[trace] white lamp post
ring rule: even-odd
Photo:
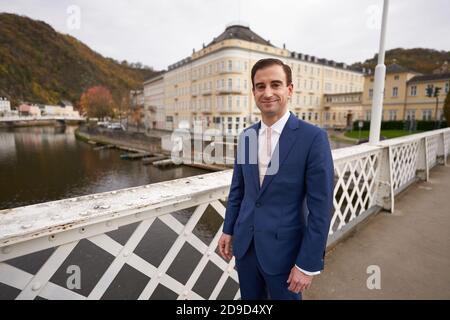
[[[378,62],[375,71],[373,94],[372,109],[371,116],[370,129],[369,144],[374,145],[379,142],[381,125],[382,115],[383,101],[385,81],[386,67],[384,63],[385,55],[385,40],[387,19],[389,0],[384,0],[382,19],[380,42],[379,52],[378,57]]]

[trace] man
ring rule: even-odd
[[[223,229],[219,244],[220,253],[227,261],[235,255],[242,299],[287,299],[300,300],[302,291],[309,288],[313,277],[323,269],[326,243],[330,224],[333,199],[334,167],[327,135],[324,130],[300,120],[288,111],[288,100],[292,97],[293,89],[291,69],[278,59],[262,59],[255,64],[251,72],[253,91],[256,105],[260,109],[262,120],[245,130],[240,136]]]

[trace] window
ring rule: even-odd
[[[371,117],[371,111],[366,111],[366,121],[370,121]]]
[[[407,110],[406,119],[407,120],[415,120],[415,110],[413,109],[411,110]]]
[[[389,120],[392,121],[396,121],[397,119],[397,110],[389,110]]]
[[[228,96],[228,109],[231,109],[232,107],[232,96],[230,96],[232,95]]]
[[[232,69],[232,60],[228,60],[228,71],[231,71]]]
[[[228,79],[228,90],[231,90],[232,88],[232,79]]]
[[[398,95],[398,87],[393,87],[392,95],[393,97],[397,97]]]
[[[369,98],[372,99],[373,97],[373,89],[369,89]]]
[[[239,107],[240,107],[240,97],[237,97],[236,100],[236,106]]]
[[[247,80],[244,80],[244,89],[247,89]]]
[[[448,93],[450,89],[449,86],[450,88],[450,82],[446,82],[445,85],[445,90],[444,88],[445,93]]]
[[[422,120],[426,121],[430,121],[432,117],[432,110],[430,109],[425,109],[427,110],[422,110]]]
[[[310,121],[312,118],[312,112],[308,112],[308,120]]]
[[[304,111],[302,114],[302,120],[305,120],[306,113]]]
[[[395,75],[394,78],[394,80],[399,80],[399,75]]]
[[[417,92],[417,86],[413,85],[415,86],[411,86],[410,89],[410,95],[412,96],[416,96]]]
[[[318,114],[316,111],[315,116],[315,121],[319,120],[318,119]]]

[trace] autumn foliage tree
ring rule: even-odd
[[[445,98],[443,109],[444,115],[446,119],[448,127],[450,127],[450,90],[447,94],[446,99]]]
[[[112,96],[110,92],[106,87],[102,86],[94,86],[85,91],[82,95],[80,100],[80,104],[83,109],[87,112],[88,117],[95,117],[103,120],[104,117],[113,115],[113,108],[114,104]]]

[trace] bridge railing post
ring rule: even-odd
[[[376,179],[378,185],[376,193],[376,201],[378,205],[382,207],[386,210],[392,213],[394,212],[394,200],[393,179],[392,172],[393,164],[392,151],[390,146],[383,148],[380,159],[380,170],[378,171],[378,175]]]
[[[416,171],[416,175],[422,180],[428,181],[429,179],[428,156],[427,138],[425,137],[420,139],[418,153],[419,153],[417,166]]]

